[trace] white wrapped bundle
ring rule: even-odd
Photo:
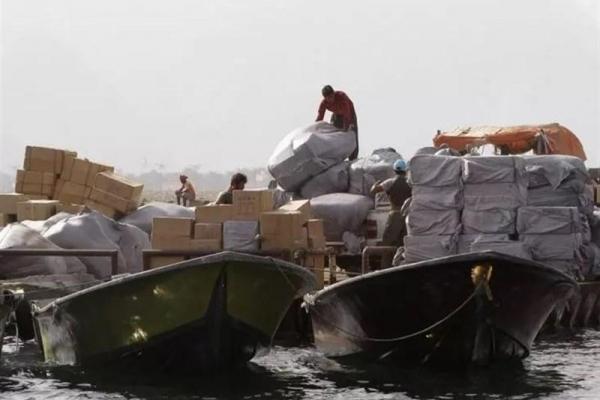
[[[315,197],[331,193],[347,192],[349,185],[349,166],[347,162],[342,162],[330,168],[316,176],[308,180],[302,187],[300,191],[301,196],[306,199],[311,199]]]
[[[440,257],[456,254],[456,235],[445,235],[443,236],[405,236],[404,241],[404,258],[407,263],[415,262]]]
[[[360,195],[344,193],[333,193],[312,198],[311,201],[311,210],[314,217],[324,220],[325,234],[326,238],[331,241],[337,241],[341,240],[343,235],[346,231],[358,234],[369,212],[374,206],[373,200],[369,197]]]
[[[409,182],[413,185],[419,185],[439,187],[442,186],[453,186],[460,185],[462,166],[462,160],[460,157],[436,155],[416,155],[409,162]]]
[[[259,225],[258,221],[225,221],[223,225],[223,246],[225,250],[240,251],[259,251]]]
[[[491,234],[512,234],[516,232],[516,210],[500,209],[493,209],[480,211],[476,211],[465,208],[462,213],[461,221],[463,226],[463,232],[466,234],[476,234],[480,233]]]
[[[460,212],[457,210],[432,210],[425,209],[421,210],[411,210],[406,218],[407,230],[408,234],[413,236],[434,235],[450,235],[460,232]]]

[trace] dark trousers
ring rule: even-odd
[[[356,145],[355,149],[349,157],[350,161],[357,159],[359,150],[358,135],[358,128],[356,114],[354,114],[354,124],[355,128],[354,132]],[[340,115],[332,114],[330,123],[339,129],[343,129],[343,119]]]
[[[387,246],[394,246],[398,247],[404,245],[404,237],[406,234],[406,229],[405,216],[401,211],[391,210],[388,216],[384,230],[382,240],[382,245]],[[391,267],[393,255],[385,254],[387,255],[382,256],[381,265],[381,269]]]

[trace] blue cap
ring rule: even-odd
[[[405,172],[407,168],[407,165],[405,161],[401,159],[399,159],[395,161],[393,165],[393,170],[396,172]]]

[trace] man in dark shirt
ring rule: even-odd
[[[232,192],[235,190],[244,190],[247,179],[246,175],[239,173],[235,173],[231,178],[230,182],[230,186],[227,190],[220,193],[219,194],[214,204],[232,204],[233,202]]]
[[[385,191],[390,199],[391,208],[383,234],[382,245],[387,246],[403,246],[406,233],[405,213],[403,207],[406,202],[411,196],[412,191],[406,180],[406,172],[407,166],[405,160],[398,160],[394,163],[393,168],[397,176],[386,180],[382,182],[376,182],[371,189],[371,193],[374,194]],[[391,266],[391,257],[383,255],[381,264],[383,269]]]
[[[346,131],[351,130],[354,132],[356,141],[356,147],[352,154],[349,157],[350,160],[355,160],[358,155],[358,133],[357,118],[353,103],[347,95],[341,91],[335,91],[330,85],[326,85],[322,89],[323,100],[320,104],[316,121],[322,121],[326,110],[332,112],[331,121],[332,124],[339,129],[342,129]]]

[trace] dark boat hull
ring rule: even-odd
[[[292,301],[313,289],[316,284],[310,272],[298,266],[269,258],[226,252],[136,274],[64,297],[34,312],[35,327],[46,361],[64,364],[77,364],[86,367],[109,366],[141,369],[186,371],[191,373],[215,370],[246,362],[262,349],[269,347],[276,329]]]
[[[335,357],[357,357],[413,364],[418,363],[451,364],[488,363],[496,360],[522,358],[528,355],[532,342],[555,305],[569,296],[576,288],[576,282],[560,272],[533,262],[492,252],[484,252],[447,257],[371,273],[336,284],[320,292],[313,299],[308,299],[316,346],[327,355]],[[472,267],[486,264],[492,265],[491,279],[475,286],[471,278]]]

